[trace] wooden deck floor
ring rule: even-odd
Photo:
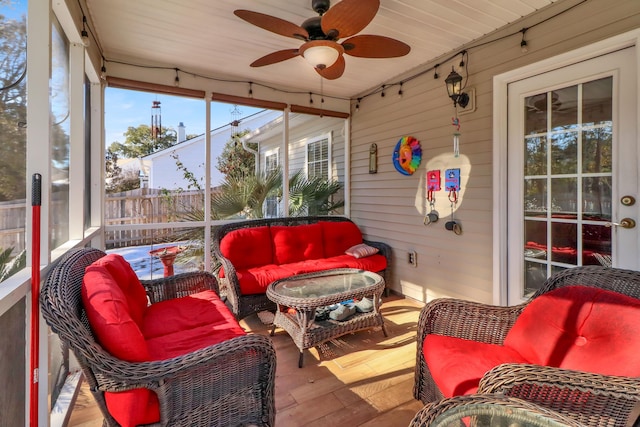
[[[385,325],[389,336],[385,338],[380,328],[346,335],[325,344],[319,349],[312,349],[305,352],[303,368],[298,368],[298,350],[286,332],[278,329],[272,338],[277,354],[276,395],[276,427],[323,427],[335,425],[389,427],[407,426],[422,404],[413,399],[412,392],[416,350],[415,340],[418,317],[422,304],[411,300],[392,295],[383,299],[382,310],[385,320]],[[80,427],[102,426],[102,418],[84,382],[70,418],[69,426]],[[271,328],[254,315],[240,322],[248,331],[268,335]]]

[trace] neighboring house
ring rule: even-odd
[[[201,186],[204,187],[205,167],[205,135],[204,134],[181,142],[169,148],[141,158],[144,165],[144,173],[148,181],[148,187],[156,189],[189,189],[190,181],[184,177],[185,170],[191,173]],[[223,181],[224,177],[216,167],[218,157],[222,152],[225,145],[231,138],[232,126],[228,124],[211,131],[211,183],[213,187],[217,186]],[[250,130],[255,129],[283,115],[280,111],[265,110],[240,120],[239,130]],[[183,170],[177,167],[177,161],[182,162]]]
[[[289,136],[288,141],[289,177],[301,170],[309,177],[321,176],[326,179],[336,180],[344,184],[345,123],[343,119],[302,114],[289,114]],[[258,145],[259,156],[258,173],[266,174],[282,166],[283,146],[283,126],[281,117],[257,129],[245,137],[245,141]],[[275,195],[267,199],[265,209],[265,216],[272,217],[280,215],[282,211],[281,203]],[[341,191],[334,195],[338,200],[344,198],[344,193]]]

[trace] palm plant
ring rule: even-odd
[[[263,206],[267,198],[271,196],[282,196],[282,173],[279,168],[267,174],[238,177],[228,176],[212,196],[211,209],[213,219],[227,219],[242,218],[249,219],[264,218]],[[325,215],[344,207],[344,200],[333,201],[332,197],[342,188],[342,184],[336,180],[327,180],[320,177],[307,178],[303,171],[299,170],[289,178],[289,216],[316,215]],[[189,241],[189,245],[179,257],[184,261],[196,258],[201,259],[204,252],[204,230],[200,227],[181,230],[176,236],[177,240]],[[187,221],[204,221],[204,212],[201,207],[189,210],[181,216]]]
[[[22,250],[18,255],[12,258],[13,248],[4,249],[0,248],[0,282],[5,280],[22,269],[26,267],[26,250]]]
[[[344,206],[344,200],[333,201],[331,197],[342,188],[342,184],[335,180],[327,180],[319,176],[307,178],[303,172],[300,170],[289,179],[289,215],[294,216],[309,215],[313,216],[320,215],[326,215]]]

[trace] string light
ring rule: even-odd
[[[403,82],[400,82],[399,85],[400,86],[398,92],[398,96],[401,97],[402,97],[403,93]]]
[[[249,82],[249,89],[248,94],[250,98],[253,98],[253,90],[252,88],[253,82]]]
[[[515,32],[503,35],[503,36],[472,45],[466,49],[474,49],[479,47],[506,39],[520,33],[522,37],[520,45],[523,53],[528,52],[528,43],[525,38],[525,34],[528,29],[539,25],[570,11],[575,7],[586,2],[588,0],[581,0],[579,3],[539,22]],[[458,54],[462,55],[460,65],[467,66],[468,58],[468,54],[467,50],[463,50],[444,59],[445,62],[452,60]],[[232,83],[242,83],[238,81],[212,77],[195,73],[191,73],[195,77],[199,77],[217,82]],[[297,94],[301,95],[306,92],[300,91],[285,90],[264,84],[256,83],[262,87],[289,94]],[[115,60],[108,61],[113,62],[129,66],[143,68],[154,68],[171,69],[167,67],[153,67],[127,62],[123,62]],[[356,105],[356,111],[358,111],[360,102],[365,98],[373,95],[379,91],[376,89],[358,98]],[[426,74],[432,68],[428,68],[405,79],[405,81],[412,80]],[[105,62],[108,60],[102,56],[103,63],[100,76],[102,80],[106,79],[106,71]],[[442,63],[438,63],[433,66],[433,79],[439,79],[438,69]],[[349,100],[349,98],[334,96],[329,96],[329,98],[340,100]],[[245,82],[249,84],[249,96],[253,95],[252,86],[253,82]],[[381,97],[385,96],[384,90],[387,85],[382,85]],[[308,103],[313,104],[312,96],[313,92],[309,92],[310,98]],[[401,83],[391,83],[388,85],[402,84]],[[467,55],[466,60],[463,55]]]
[[[178,73],[179,69],[177,68],[175,68],[175,71],[176,75],[174,81],[174,85],[177,87],[179,87],[180,83],[180,81]]]
[[[520,45],[522,54],[523,53],[527,53],[528,51],[528,45],[526,40],[525,39],[525,34],[528,29],[528,28],[524,27],[520,32],[522,33],[522,37]]]
[[[101,72],[100,77],[103,81],[106,80],[106,70],[107,72],[105,65],[105,61],[104,57],[102,57],[102,61]]]
[[[467,53],[466,50],[462,50],[464,51],[460,52],[461,58],[459,65],[461,68],[465,66],[464,58]]]
[[[87,20],[85,15],[84,14],[82,19],[83,23],[83,27],[81,33],[82,42],[85,47],[89,47],[90,45],[90,40],[89,35],[86,29],[86,26]]]
[[[355,107],[355,111],[358,112],[359,112],[360,108],[360,103],[362,99],[363,98],[357,98],[356,104]]]

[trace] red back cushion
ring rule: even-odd
[[[547,293],[533,300],[524,310],[505,339],[505,346],[515,349],[531,363],[585,371],[603,374],[636,377],[640,375],[640,300],[621,294],[597,288],[581,286],[567,286]]]
[[[273,239],[274,249],[274,264],[287,264],[312,259],[318,259],[323,257],[322,236],[322,228],[320,224],[308,224],[310,225],[286,226],[271,226],[271,234]]]
[[[345,254],[346,250],[353,246],[363,242],[362,235],[358,227],[353,222],[347,221],[338,222],[326,221],[321,221],[318,223],[322,226],[324,255],[326,257],[331,257]]]
[[[232,231],[223,237],[220,243],[220,250],[223,255],[228,258],[237,270],[249,268],[273,263],[273,252],[271,234],[268,226],[263,226],[259,227],[245,228]]]
[[[146,343],[137,323],[132,319],[129,306],[129,300],[106,266],[96,262],[86,268],[82,289],[82,298],[89,322],[97,341],[107,352],[120,359],[133,362],[151,361]],[[126,392],[118,393],[107,393],[105,397],[109,411],[121,426],[132,426],[154,422],[159,420],[157,397],[154,393],[146,389],[135,389]]]
[[[138,325],[131,317],[128,300],[114,278],[105,266],[93,264],[87,267],[83,280],[82,293],[83,302],[89,322],[98,342],[111,354],[120,359],[135,362],[149,360],[146,343]]]
[[[148,303],[146,292],[135,272],[127,261],[121,255],[115,254],[108,254],[95,262],[94,264],[100,266],[104,266],[111,275],[126,297],[131,317],[139,327],[142,325],[142,319]]]

